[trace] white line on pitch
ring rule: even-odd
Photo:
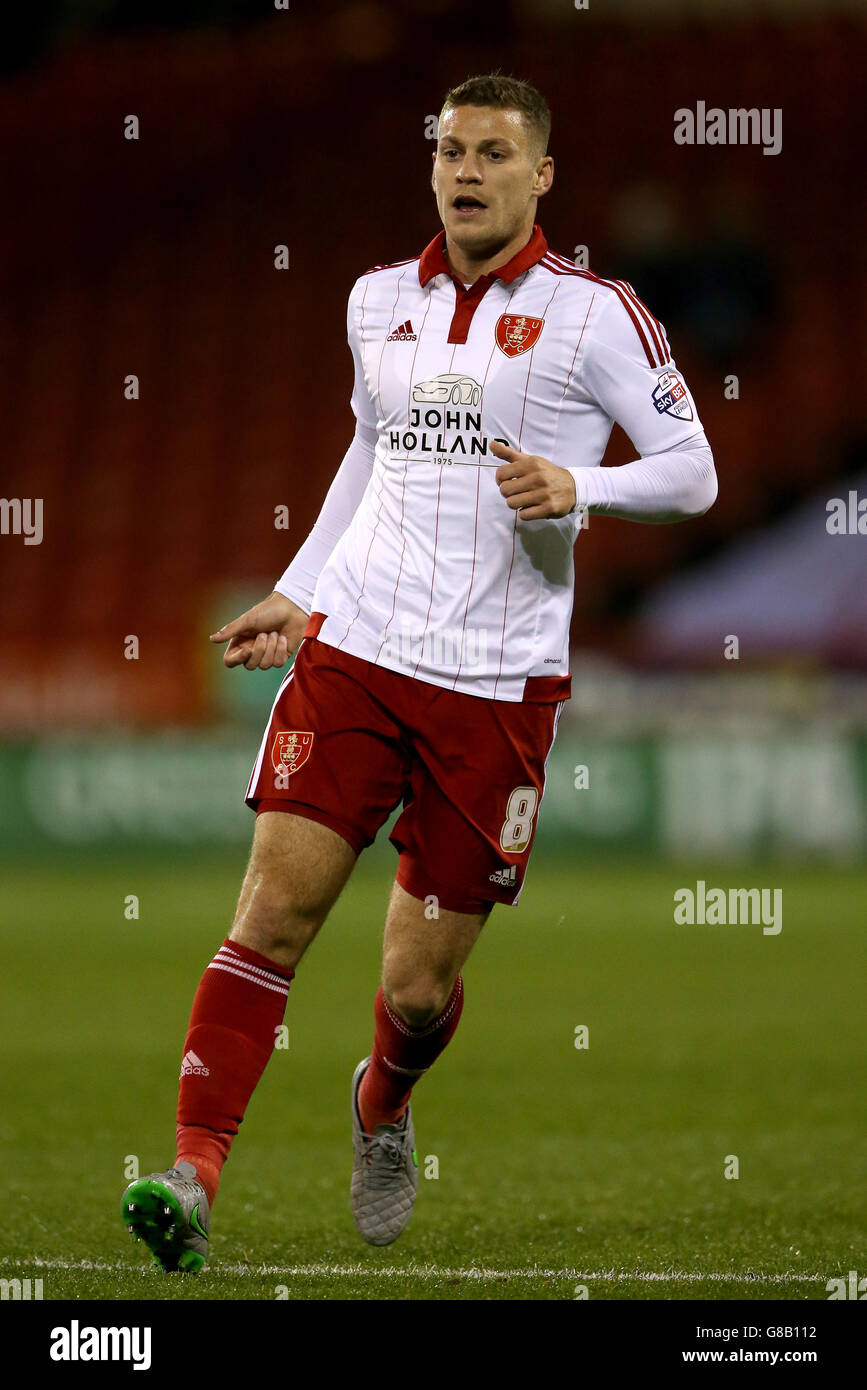
[[[215,1264],[204,1272],[237,1276],[351,1277],[489,1280],[525,1278],[600,1280],[627,1282],[715,1282],[780,1284],[792,1282],[818,1282],[827,1280],[827,1274],[812,1274],[796,1271],[785,1273],[744,1272],[646,1271],[556,1269],[529,1267],[498,1269],[480,1267],[450,1268],[431,1265],[409,1266],[334,1265],[320,1263],[304,1265],[269,1265]],[[0,1259],[0,1266],[26,1267],[149,1275],[153,1274],[153,1269],[114,1262],[31,1258],[20,1260]]]

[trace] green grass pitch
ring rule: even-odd
[[[421,1179],[414,1217],[400,1241],[385,1250],[366,1246],[355,1233],[347,1199],[351,1156],[348,1091],[353,1067],[369,1051],[383,912],[394,862],[389,848],[372,850],[298,971],[287,1010],[290,1047],[275,1052],[233,1149],[214,1210],[210,1263],[199,1277],[166,1276],[150,1269],[144,1247],[129,1244],[118,1211],[130,1155],[145,1173],[172,1162],[177,1074],[190,1002],[201,971],[227,932],[244,864],[234,847],[221,857],[78,859],[4,869],[2,1199],[0,1277],[42,1278],[44,1299],[573,1299],[583,1286],[591,1299],[827,1299],[826,1280],[867,1269],[863,1188],[865,1137],[858,1118],[867,1067],[863,1030],[865,879],[858,871],[769,865],[676,867],[535,858],[519,908],[496,908],[466,969],[466,1009],[454,1042],[415,1091],[414,1108]],[[766,937],[759,926],[676,926],[672,893],[699,877],[714,885],[783,887],[783,929]],[[140,897],[139,920],[123,916],[127,894]],[[587,1049],[574,1047],[577,1026],[590,1029]],[[729,1155],[739,1159],[738,1179],[723,1176]]]

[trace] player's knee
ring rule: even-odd
[[[292,965],[297,963],[312,940],[322,923],[321,919],[318,915],[310,916],[292,912],[261,920],[258,925],[258,938],[264,944],[259,948],[263,954]]]
[[[298,962],[328,914],[328,904],[317,900],[310,901],[282,881],[262,875],[254,885],[244,885],[230,936],[264,955],[292,968]]]
[[[443,1010],[451,992],[451,985],[443,985],[439,981],[423,979],[407,981],[385,979],[383,986],[383,992],[390,1007],[410,1028],[421,1028],[432,1022]]]

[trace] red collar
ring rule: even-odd
[[[531,237],[527,244],[507,262],[481,278],[488,281],[495,276],[508,284],[515,280],[518,276],[540,261],[548,249],[547,241],[538,224],[534,224]],[[463,290],[463,285],[452,272],[445,258],[445,232],[439,232],[422,253],[419,260],[419,280],[422,288],[435,276],[442,273],[448,274]]]

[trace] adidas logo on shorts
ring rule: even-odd
[[[210,1073],[209,1069],[191,1049],[185,1055],[182,1061],[180,1076],[189,1075],[197,1075],[208,1076]]]
[[[514,887],[516,880],[516,865],[506,866],[489,875],[489,881],[494,883],[499,886]]]

